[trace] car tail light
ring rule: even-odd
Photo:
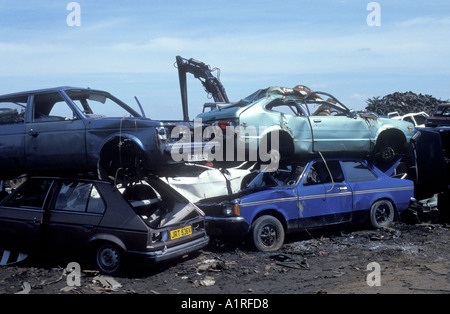
[[[234,126],[234,123],[230,121],[222,120],[220,120],[216,122],[216,124],[221,130],[226,131],[226,128],[229,126]]]

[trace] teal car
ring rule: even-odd
[[[313,155],[320,153],[326,154],[347,153],[353,153],[360,156],[375,156],[381,160],[391,160],[395,155],[405,153],[408,144],[415,131],[413,124],[403,121],[381,118],[377,114],[365,112],[357,113],[349,109],[332,95],[323,92],[313,91],[304,85],[299,85],[293,88],[273,87],[259,90],[236,103],[228,104],[207,104],[202,113],[197,116],[204,124],[209,124],[222,132],[225,151],[223,156],[227,156],[226,161],[232,156],[238,160],[242,160],[242,156],[239,152],[239,148],[245,149],[245,160],[252,160],[255,152],[261,153],[262,142],[268,153],[273,148],[280,153],[281,157],[302,157],[309,158]],[[231,150],[238,153],[233,155],[225,150]],[[229,141],[232,136],[233,140]]]

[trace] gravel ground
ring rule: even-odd
[[[263,253],[255,251],[243,243],[213,240],[208,247],[191,256],[187,256],[155,267],[134,266],[125,277],[105,277],[81,264],[80,277],[65,271],[69,261],[59,261],[43,257],[30,257],[20,264],[0,267],[0,294],[26,293],[33,294],[140,294],[223,295],[310,294],[324,293],[331,294],[398,294],[450,294],[450,234],[448,225],[420,223],[412,225],[400,222],[388,229],[368,230],[361,227],[342,229],[328,229],[324,231],[306,231],[301,234],[289,237],[281,250],[275,253]]]

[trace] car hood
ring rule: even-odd
[[[249,188],[245,189],[233,194],[223,195],[215,197],[204,199],[200,201],[195,203],[195,204],[201,208],[203,208],[211,206],[215,206],[228,203],[238,199],[241,201],[245,200],[245,202],[259,198],[259,196],[267,194],[267,191],[280,190],[279,188],[263,187],[258,187],[254,188]]]

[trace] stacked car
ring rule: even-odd
[[[375,228],[388,227],[408,207],[415,194],[415,183],[408,172],[416,166],[407,157],[418,136],[414,125],[405,121],[382,118],[371,112],[353,112],[332,95],[300,85],[293,88],[271,87],[259,90],[235,103],[231,103],[219,81],[209,73],[210,68],[199,61],[178,57],[184,116],[184,121],[162,121],[150,120],[107,92],[73,87],[61,87],[0,96],[0,175],[3,180],[25,175],[25,183],[10,193],[4,193],[0,202],[0,247],[9,252],[18,251],[27,253],[42,252],[72,256],[87,255],[102,272],[112,274],[120,272],[126,263],[136,259],[158,262],[199,250],[208,244],[209,236],[222,236],[249,239],[261,251],[276,251],[283,245],[286,234],[326,226],[364,222]],[[188,121],[185,71],[193,73],[217,102],[207,105],[194,121]],[[208,138],[194,138],[198,130]],[[107,116],[105,108],[116,110]],[[178,153],[187,158],[176,159]]]

